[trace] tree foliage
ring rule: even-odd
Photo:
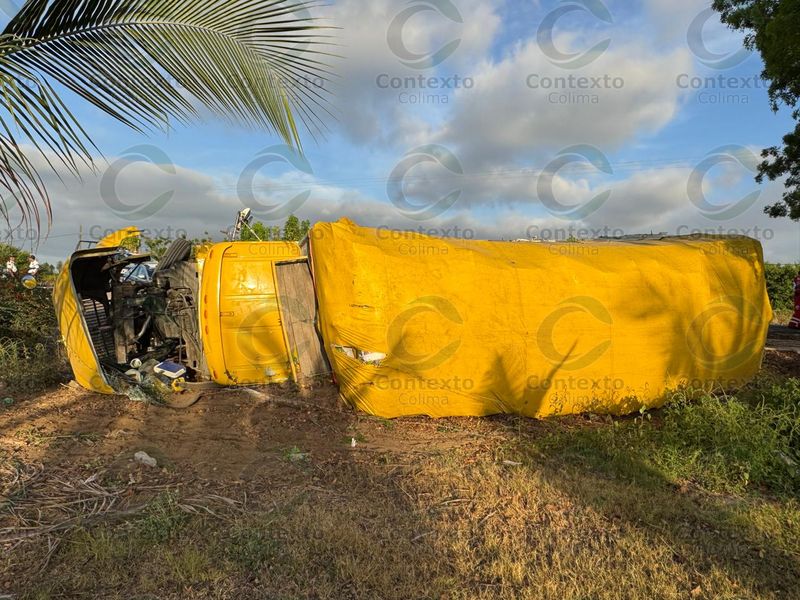
[[[793,281],[800,271],[800,264],[789,264],[785,265],[771,264],[765,264],[765,272],[767,289],[773,310],[790,310],[794,308],[794,302]]]
[[[800,220],[800,107],[797,103],[800,99],[800,0],[714,0],[713,8],[720,13],[722,22],[733,29],[745,32],[745,47],[760,52],[764,65],[761,77],[770,83],[768,91],[772,110],[777,112],[782,105],[788,107],[796,124],[795,129],[783,136],[782,145],[766,148],[762,153],[763,160],[756,179],[760,183],[766,178],[770,180],[786,177],[784,194],[781,201],[764,209],[772,217],[789,217],[794,220]]]
[[[287,219],[283,227],[277,226],[267,226],[260,222],[256,222],[251,225],[250,229],[245,228],[242,234],[242,241],[293,241],[298,242],[307,236],[311,226],[310,220],[301,220],[294,215],[290,215]]]

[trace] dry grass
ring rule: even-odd
[[[638,485],[568,465],[552,457],[519,457],[507,463],[504,454],[480,457],[456,450],[412,466],[342,464],[323,482],[269,495],[243,511],[227,511],[228,521],[197,512],[187,513],[178,498],[159,496],[145,512],[123,523],[76,527],[48,559],[47,577],[39,579],[22,597],[38,598],[90,596],[128,598],[134,589],[139,596],[175,597],[360,598],[712,598],[787,598],[797,589],[800,528],[800,509],[796,502],[710,495],[696,490],[680,490],[667,483]]]
[[[633,419],[579,418],[539,422],[511,418],[383,421],[360,416],[347,426],[348,435],[359,439],[355,451],[339,439],[342,451],[324,459],[301,442],[285,443],[250,481],[193,479],[171,484],[127,480],[108,470],[87,481],[16,465],[2,493],[14,507],[0,516],[36,529],[70,522],[68,529],[40,530],[34,540],[7,543],[0,562],[0,589],[25,598],[470,598],[609,598],[800,598],[800,505],[796,499],[797,467],[790,458],[796,450],[792,416],[800,381],[768,379],[737,400],[710,398]],[[412,433],[424,428],[430,445],[422,451],[403,451]],[[374,450],[368,442],[380,435],[400,449]],[[763,411],[740,423],[744,405]],[[762,436],[766,442],[751,443],[746,431]],[[741,464],[753,466],[743,481]],[[50,499],[50,512],[36,512]],[[762,447],[774,442],[780,453]],[[178,476],[164,470],[162,479]]]
[[[773,311],[773,323],[780,325],[787,325],[792,317],[794,311],[790,308],[775,308]]]

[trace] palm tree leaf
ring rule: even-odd
[[[77,175],[81,163],[91,163],[93,144],[48,81],[54,80],[116,119],[137,130],[164,129],[199,118],[201,108],[236,122],[277,133],[288,144],[301,147],[295,113],[312,134],[325,128],[321,113],[329,113],[325,88],[308,84],[309,80],[327,82],[332,75],[327,65],[329,37],[320,33],[327,28],[307,13],[318,4],[300,0],[29,0],[0,35],[0,92],[7,114],[0,122],[5,135],[0,138],[0,189],[15,197],[24,213],[39,222],[36,196],[47,200],[40,178],[10,132],[15,129],[25,136],[52,167],[55,160]]]

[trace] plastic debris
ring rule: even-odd
[[[180,378],[186,373],[186,368],[178,364],[171,361],[164,361],[154,366],[154,372],[159,375],[162,375],[173,380]]]
[[[158,464],[156,459],[152,457],[144,451],[139,451],[135,453],[134,458],[135,461],[149,467],[157,467]]]

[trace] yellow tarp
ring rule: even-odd
[[[667,390],[682,387],[736,389],[759,370],[771,312],[765,286],[762,251],[759,242],[745,237],[689,237],[629,242],[595,242],[552,244],[449,240],[359,227],[345,220],[314,226],[310,239],[322,334],[343,396],[361,410],[387,418],[420,414],[436,417],[506,412],[538,417],[589,411],[619,414],[662,403]]]

